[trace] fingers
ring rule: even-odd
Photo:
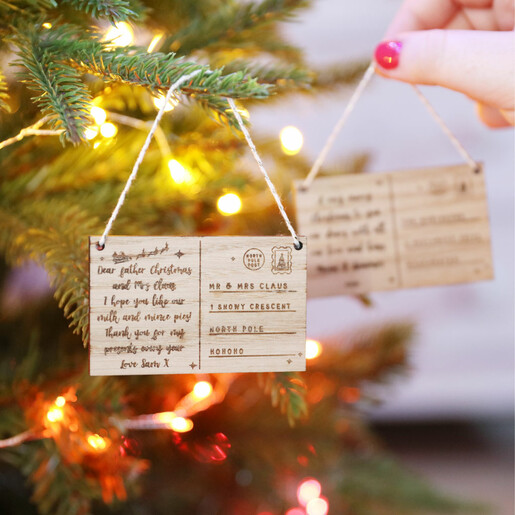
[[[484,9],[491,8],[494,2],[505,2],[510,0],[405,0],[405,1],[387,30],[386,38],[392,38],[401,32],[436,29],[447,27],[460,12],[463,8],[478,9]],[[461,17],[464,22],[462,28],[470,29],[474,28],[468,19],[462,13]],[[496,27],[481,27],[485,30],[492,30]],[[502,14],[506,14],[507,7],[503,6]]]
[[[386,77],[412,83],[443,86],[463,93],[479,102],[499,109],[513,110],[515,81],[515,34],[510,32],[454,31],[428,30],[401,34],[396,42],[384,42],[377,47],[375,55],[377,72]]]
[[[513,124],[513,111],[510,113],[505,112],[505,114],[497,109],[479,103],[475,105],[478,116],[482,122],[486,125],[491,128],[498,128],[507,127]]]

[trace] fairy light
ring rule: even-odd
[[[50,29],[52,28],[52,24],[50,22],[46,22],[42,24],[42,27],[46,29]]]
[[[113,123],[107,122],[103,123],[100,127],[100,134],[105,138],[112,138],[116,135],[118,131],[117,127]]]
[[[228,216],[233,215],[237,213],[241,210],[242,204],[241,200],[238,195],[233,193],[229,193],[219,197],[217,203],[217,207],[219,211],[222,215]]]
[[[177,184],[182,184],[191,182],[193,178],[190,172],[180,163],[176,159],[172,159],[168,161],[168,166],[172,180]]]
[[[160,110],[164,104],[166,99],[166,96],[162,94],[153,97],[153,103],[157,110]],[[175,98],[172,97],[168,102],[165,107],[164,112],[168,112],[171,111],[178,105],[179,101]]]
[[[318,341],[310,339],[309,339],[307,340],[306,341],[306,359],[313,359],[319,356],[322,352],[322,345]]]
[[[329,509],[329,505],[326,499],[322,498],[314,498],[307,503],[306,507],[306,511],[307,515],[327,515]]]
[[[170,429],[171,429],[176,432],[182,433],[190,431],[193,427],[193,423],[191,419],[189,419],[181,417],[175,417],[170,423]]]
[[[100,126],[106,121],[107,115],[106,111],[100,107],[93,105],[90,110],[90,113],[96,124]]]
[[[200,381],[195,384],[195,385],[193,389],[193,395],[199,400],[207,398],[212,393],[213,389],[212,385],[207,381]]]
[[[154,50],[157,45],[162,38],[163,37],[163,33],[158,33],[160,34],[156,34],[152,39],[147,49],[147,52],[150,53]]]
[[[320,483],[316,479],[310,478],[302,481],[299,485],[297,489],[297,498],[299,502],[302,506],[306,506],[311,500],[319,497],[321,493],[322,488]]]
[[[94,143],[93,148],[93,149],[97,149],[100,145],[100,141],[98,141]]]
[[[132,29],[128,23],[124,22],[118,22],[111,26],[104,36],[104,40],[108,42],[111,46],[118,47],[128,46],[132,43],[134,38],[134,34]]]
[[[288,155],[294,155],[298,153],[301,149],[303,145],[303,136],[300,130],[293,126],[288,126],[283,128],[280,132],[280,140],[283,152]]]
[[[98,434],[92,434],[87,437],[87,442],[90,447],[96,451],[101,451],[105,450],[108,444],[108,441],[104,438]]]
[[[56,407],[61,408],[66,404],[66,400],[65,397],[61,396],[58,396],[54,402],[54,403]]]
[[[172,421],[176,418],[177,418],[176,414],[173,412],[161,412],[161,413],[154,414],[152,418],[160,424],[163,424],[170,425]]]
[[[64,417],[64,413],[62,409],[54,406],[55,407],[50,408],[47,413],[46,416],[47,420],[52,423],[61,421]]]
[[[98,127],[94,126],[89,126],[91,127],[87,127],[84,131],[84,135],[87,140],[91,140],[93,139],[98,135],[99,131]]]

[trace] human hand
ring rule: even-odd
[[[501,127],[514,124],[515,82],[515,8],[513,0],[405,0],[402,6],[387,31],[384,41],[377,47],[375,52],[376,70],[382,76],[412,83],[443,86],[464,93],[478,103],[478,115],[485,124],[491,127]]]

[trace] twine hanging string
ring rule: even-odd
[[[118,214],[125,200],[127,194],[138,172],[139,168],[148,149],[151,141],[174,91],[181,85],[194,77],[204,70],[200,69],[180,78],[169,88],[162,106],[159,110],[145,141],[140,151],[131,173],[114,209],[113,212],[97,245],[98,250],[104,250],[107,237]]]
[[[259,168],[262,173],[269,188],[275,200],[281,214],[294,240],[294,246],[298,251],[303,247],[302,243],[299,239],[289,219],[278,193],[267,172],[248,131],[245,126],[239,112],[238,111],[233,99],[227,97],[227,100],[244,135],[250,149]]]
[[[371,63],[365,72],[344,110],[340,118],[334,127],[310,171],[306,177],[302,184],[302,188],[306,189],[312,184],[335,141],[337,137],[363,93],[366,87],[370,82],[375,72],[374,63]],[[465,160],[470,167],[475,171],[479,169],[479,165],[471,156],[438,114],[423,93],[416,85],[411,85],[417,95],[441,129]]]

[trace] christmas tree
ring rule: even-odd
[[[1,142],[0,227],[2,314],[1,323],[0,507],[3,513],[82,514],[92,513],[255,514],[347,514],[458,513],[464,506],[439,494],[397,464],[380,445],[361,416],[358,405],[367,399],[367,384],[381,383],[405,368],[412,328],[396,324],[341,336],[333,345],[310,341],[307,373],[292,373],[109,377],[88,376],[88,235],[101,234],[170,85],[197,70],[197,74],[178,88],[156,133],[113,232],[137,235],[283,234],[284,228],[273,200],[256,170],[226,99],[233,98],[245,119],[255,102],[271,102],[291,93],[325,94],[358,78],[367,64],[358,63],[315,71],[307,69],[300,51],[283,39],[279,25],[310,4],[300,0],[225,1],[55,0],[0,0],[2,69],[0,73]],[[282,147],[273,137],[259,136],[255,141],[290,212],[290,181],[305,175],[310,163]],[[337,173],[363,172],[367,157],[357,155],[342,163]]]

